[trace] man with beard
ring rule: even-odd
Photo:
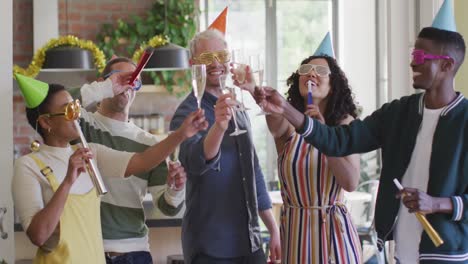
[[[132,176],[125,179],[118,179],[114,177],[102,177],[109,192],[101,198],[101,222],[107,263],[152,263],[148,240],[148,228],[145,223],[144,211],[142,205],[143,199],[148,191],[152,194],[154,205],[160,209],[164,215],[173,216],[181,211],[185,197],[185,185],[186,175],[182,166],[177,163],[171,163],[168,169],[163,161],[160,165],[147,173]],[[133,87],[127,84],[117,92],[113,92],[109,79],[116,75],[131,73],[136,69],[136,65],[128,58],[114,57],[107,64],[98,81],[82,87],[81,92],[84,107],[99,103],[96,113],[88,113],[83,111],[80,124],[84,134],[88,141],[102,144],[117,150],[133,152],[141,152],[158,142],[155,136],[140,128],[128,120],[130,107],[135,97],[136,92],[141,86],[141,80],[137,79]],[[161,148],[165,148],[165,139],[159,143]],[[169,188],[170,183],[174,183],[175,187]]]
[[[196,35],[190,44],[191,64],[206,64],[206,85],[205,92],[201,100],[201,106],[209,123],[209,130],[195,135],[181,144],[180,160],[187,171],[187,210],[183,220],[182,240],[185,263],[265,263],[266,259],[262,249],[258,216],[260,216],[270,232],[270,257],[274,260],[280,259],[280,245],[278,228],[273,218],[270,200],[252,141],[249,121],[246,112],[230,110],[234,103],[229,94],[222,94],[219,77],[228,74],[228,64],[230,57],[226,41],[219,31],[209,29]],[[189,113],[197,109],[197,100],[192,92],[179,106],[171,122],[171,130],[178,128]],[[229,136],[235,127],[230,121],[233,111],[236,115],[239,128],[249,132],[238,136]]]

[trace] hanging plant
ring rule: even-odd
[[[169,40],[167,36],[157,35],[159,36],[155,36],[148,41],[147,43],[143,43],[139,48],[134,54],[132,60],[137,64],[140,59],[140,58],[144,51],[147,47],[151,47],[156,48],[167,44],[168,42],[169,44]]]
[[[167,0],[163,1],[155,1],[152,7],[144,16],[130,15],[130,21],[126,22],[120,19],[114,24],[103,24],[97,36],[97,45],[103,50],[107,57],[114,55],[134,58],[137,51],[142,43],[148,43],[156,36],[167,36],[173,43],[183,47],[187,47],[188,43],[196,32],[196,23],[195,18],[197,11],[195,7],[195,1],[191,0]],[[156,72],[142,73],[150,76],[154,84],[164,85],[169,92],[173,93],[173,86],[185,87],[189,87],[190,75],[189,71],[162,71]]]
[[[76,37],[71,35],[63,36],[56,39],[55,38],[50,40],[42,47],[36,51],[31,62],[27,68],[25,69],[17,65],[14,65],[13,70],[14,73],[18,73],[32,78],[35,78],[41,69],[44,63],[47,51],[54,48],[62,46],[73,46],[88,50],[92,53],[94,59],[94,63],[99,72],[103,70],[105,66],[105,56],[103,52],[91,41],[87,40],[82,40]]]

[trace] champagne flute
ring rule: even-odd
[[[202,64],[196,64],[192,65],[192,83],[194,95],[195,96],[197,100],[198,108],[201,109],[201,100],[202,100],[205,89],[206,81],[206,65]]]
[[[179,158],[180,148],[180,144],[178,144],[175,148],[173,152],[167,156],[165,160],[168,168],[168,170],[170,165],[176,163],[180,163]],[[170,189],[174,190],[176,189],[175,182],[175,177],[172,179],[171,180],[169,186]],[[168,134],[169,135],[175,131],[169,131]]]
[[[255,83],[260,89],[266,84],[264,81],[264,65],[259,54],[255,54],[257,55],[251,55],[249,58],[250,68],[251,66],[253,76],[255,81]],[[263,106],[259,105],[260,109],[261,107],[261,112],[260,112],[256,115],[267,115],[271,113],[269,113],[264,111]]]
[[[245,82],[246,72],[246,68],[247,66],[242,51],[238,49],[236,49],[231,51],[231,60],[233,64],[235,77],[239,84],[243,84]],[[243,111],[250,110],[250,108],[247,108],[244,103],[243,90],[242,92],[242,88],[240,92],[241,98],[241,103],[239,109],[239,110]]]
[[[233,99],[236,100],[236,95],[235,86],[233,85],[231,77],[227,75],[221,75],[219,78],[220,86],[223,93],[223,94],[227,94],[230,93]],[[232,107],[230,109],[232,114],[233,120],[235,127],[234,131],[229,135],[232,136],[237,136],[243,134],[247,132],[246,130],[239,129],[237,121],[236,112]]]

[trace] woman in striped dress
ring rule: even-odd
[[[343,191],[353,191],[358,184],[360,172],[359,155],[353,155],[341,158],[327,157],[305,142],[301,135],[297,134],[293,128],[286,119],[272,115],[266,115],[269,131],[273,134],[278,154],[278,170],[281,183],[281,192],[284,203],[281,214],[282,263],[295,264],[314,263],[318,264],[331,263],[362,263],[362,253],[357,232],[353,224],[349,213],[343,203]],[[300,111],[329,125],[348,124],[356,117],[356,107],[353,101],[350,88],[347,79],[333,57],[322,56],[312,56],[304,60],[298,70],[288,78],[288,102]],[[308,82],[310,82],[312,99],[308,99]]]

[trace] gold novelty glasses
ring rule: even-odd
[[[220,51],[210,52],[206,52],[202,53],[198,56],[194,57],[193,60],[194,64],[202,64],[209,65],[214,62],[215,58],[219,63],[226,63],[230,61],[231,56],[228,50],[222,50]]]

